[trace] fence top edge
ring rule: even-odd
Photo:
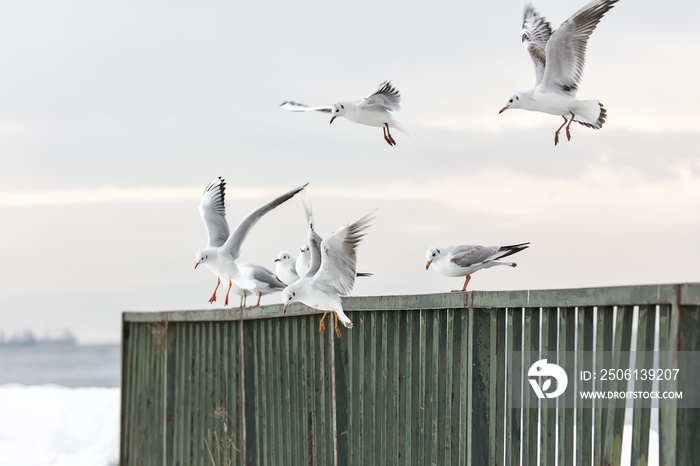
[[[443,309],[556,307],[633,305],[655,305],[660,304],[700,306],[700,283],[685,283],[681,284],[665,284],[540,290],[494,291],[470,291],[462,293],[445,293],[414,295],[370,296],[348,297],[344,299],[344,307],[347,312],[368,311],[401,311]],[[318,314],[323,312],[297,303],[289,307],[289,312],[284,313],[282,305],[277,304],[241,310],[237,308],[226,308],[199,310],[161,311],[142,312],[136,311],[127,311],[123,313],[123,321],[129,322],[229,321],[236,320],[251,320],[281,317],[285,315],[293,316]]]

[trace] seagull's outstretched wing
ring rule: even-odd
[[[389,111],[396,111],[400,110],[400,105],[401,97],[399,91],[388,81],[386,81],[381,84],[376,92],[363,99],[358,105],[365,108],[372,107],[381,107]]]
[[[546,58],[547,66],[543,75],[541,84],[547,88],[575,96],[583,72],[587,42],[591,34],[606,12],[610,10],[618,0],[594,0],[576,13],[562,24],[551,36],[546,48]]]
[[[356,277],[356,248],[369,226],[369,222],[374,218],[369,214],[348,225],[341,228],[329,235],[321,244],[321,251],[322,257],[320,269],[312,279],[313,284],[320,289],[331,290],[341,296],[347,295],[352,291]]]
[[[224,245],[222,247],[223,251],[229,255],[234,260],[238,259],[240,252],[241,245],[252,228],[260,219],[264,215],[278,206],[290,199],[305,188],[309,184],[308,183],[290,191],[253,211],[241,221]]]
[[[225,214],[225,188],[226,184],[223,178],[217,176],[205,189],[199,205],[199,212],[202,218],[206,228],[209,240],[208,247],[219,247],[227,241],[230,235],[230,231]]]
[[[293,101],[286,101],[279,105],[285,110],[294,112],[298,112],[317,111],[327,113],[331,113],[333,107],[329,106],[316,106],[314,107],[304,104]]]
[[[536,85],[540,84],[546,65],[546,46],[552,33],[551,27],[544,17],[540,16],[531,4],[527,4],[524,11],[522,30],[522,42],[533,62],[535,68],[536,78]]]

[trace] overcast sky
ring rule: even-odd
[[[197,209],[202,190],[217,175],[227,179],[228,218],[232,226],[253,208],[306,181],[322,236],[376,208],[377,217],[359,251],[359,270],[376,274],[357,282],[354,295],[375,295],[444,292],[463,283],[425,269],[425,250],[431,245],[533,243],[515,257],[518,268],[495,268],[474,274],[470,290],[542,289],[700,281],[700,12],[697,0],[620,1],[603,19],[592,36],[578,99],[599,99],[609,112],[601,131],[572,124],[572,140],[552,145],[561,117],[516,110],[497,114],[512,94],[532,87],[535,71],[520,41],[523,1],[492,2],[442,1],[384,2],[0,1],[0,329],[8,337],[28,327],[39,335],[71,328],[82,342],[119,341],[122,310],[206,309],[217,279],[206,269],[194,269],[194,253],[206,245],[206,234]],[[340,118],[330,126],[326,114],[294,114],[279,109],[280,102],[291,99],[313,105],[363,98],[389,78],[402,93],[402,110],[396,115],[412,136],[394,132],[397,147],[388,147],[379,128],[363,127]],[[245,242],[241,258],[272,268],[278,251],[296,252],[305,239],[305,218],[300,200],[294,199],[264,217]],[[536,0],[535,6],[555,27],[584,5],[585,1]],[[267,303],[279,302],[279,294],[265,298]]]

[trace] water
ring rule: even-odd
[[[50,345],[13,346],[0,346],[0,385],[15,383],[25,385],[57,384],[66,387],[120,387],[120,344],[98,345]]]

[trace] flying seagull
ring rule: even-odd
[[[385,141],[391,146],[397,145],[390,132],[390,126],[407,135],[406,131],[394,118],[390,112],[400,110],[401,97],[399,91],[388,81],[384,81],[379,87],[377,91],[361,100],[346,102],[338,102],[332,105],[313,107],[293,101],[285,101],[280,106],[286,110],[296,112],[318,111],[332,114],[330,124],[339,116],[344,117],[353,122],[370,126],[382,127]]]
[[[452,292],[464,292],[471,278],[471,274],[481,269],[502,265],[516,267],[517,263],[500,261],[498,260],[528,248],[530,242],[506,246],[459,245],[444,247],[430,247],[426,253],[427,262],[426,271],[432,265],[437,272],[445,276],[456,277],[466,276],[463,288]]]
[[[216,301],[216,293],[223,277],[229,283],[224,305],[228,305],[228,299],[233,280],[241,288],[248,290],[255,289],[256,283],[242,275],[235,261],[238,259],[242,244],[250,231],[263,215],[290,199],[306,187],[308,183],[292,190],[253,211],[241,221],[235,230],[231,233],[226,219],[224,199],[225,195],[225,180],[218,176],[206,187],[199,205],[199,211],[205,225],[209,239],[207,248],[198,251],[195,255],[196,260],[195,269],[201,264],[207,266],[217,277],[217,286],[208,302],[212,303]]]
[[[576,95],[583,72],[587,42],[593,31],[605,13],[611,9],[618,0],[594,0],[565,21],[556,31],[552,31],[550,25],[534,8],[531,4],[526,5],[524,12],[522,41],[534,64],[536,76],[535,88],[513,95],[499,113],[511,108],[542,112],[562,116],[564,121],[555,133],[555,145],[559,144],[559,131],[566,125],[567,140],[571,139],[569,127],[573,121],[594,129],[600,129],[605,122],[607,111],[598,100],[577,100]]]

